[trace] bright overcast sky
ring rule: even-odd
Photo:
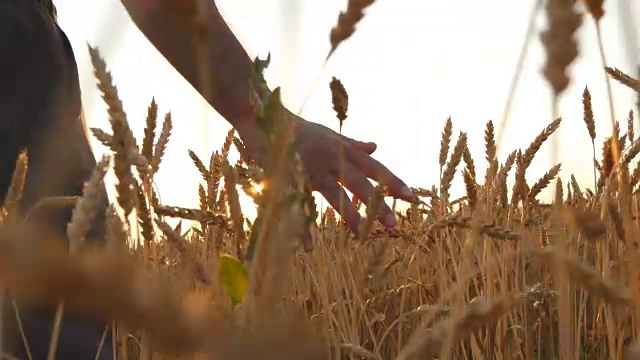
[[[303,114],[306,119],[337,129],[327,84],[332,75],[341,78],[350,94],[350,109],[344,130],[347,135],[358,139],[377,142],[379,146],[375,156],[412,186],[430,187],[438,182],[437,156],[442,128],[447,117],[453,116],[454,132],[467,131],[472,154],[482,174],[485,165],[483,134],[485,121],[493,119],[497,129],[534,0],[456,0],[438,1],[416,0],[378,0],[370,9],[354,36],[340,47],[322,76],[322,82],[314,90]],[[219,147],[229,127],[167,63],[134,26],[118,0],[53,0],[57,4],[61,25],[70,38],[78,59],[88,126],[108,129],[107,115],[96,88],[86,47],[87,42],[100,48],[114,77],[134,131],[141,136],[147,107],[153,95],[163,110],[173,112],[174,131],[158,181],[164,204],[193,206],[197,197],[198,172],[188,159],[187,149],[192,149],[204,158]],[[219,7],[251,56],[272,54],[272,65],[266,74],[271,86],[282,86],[286,105],[296,111],[317,75],[329,47],[328,34],[347,0],[218,0]],[[562,116],[560,159],[565,180],[574,172],[583,186],[592,186],[591,144],[582,120],[581,93],[586,84],[591,89],[600,140],[610,133],[606,92],[592,20],[585,17],[579,36],[581,58],[571,66],[572,85],[562,100],[560,111]],[[536,37],[531,45],[501,151],[501,160],[516,147],[524,148],[551,119],[549,89],[539,72],[545,57],[537,34],[545,27],[544,16],[538,16]],[[608,63],[634,75],[639,53],[638,33],[623,32],[622,15],[640,14],[640,0],[608,0],[602,26]],[[616,115],[626,130],[626,115],[633,105],[631,92],[615,83]],[[551,167],[551,147],[548,143],[530,169],[531,182]],[[458,176],[456,189],[460,192],[462,181]],[[104,150],[94,142],[97,155]],[[640,30],[639,17],[632,26]]]

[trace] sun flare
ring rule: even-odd
[[[260,195],[264,189],[264,187],[265,187],[263,182],[259,183],[252,183],[253,187],[252,189],[254,193]]]

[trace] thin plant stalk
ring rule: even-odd
[[[558,131],[554,131],[551,138],[552,152],[552,162],[551,166],[554,166],[559,163],[559,136]],[[558,118],[559,110],[559,95],[554,95],[552,99],[551,117],[552,121]]]
[[[300,117],[305,108],[313,92],[320,82],[324,75],[328,62],[327,58],[322,64],[310,86],[307,90],[304,98],[296,114],[296,115]]]
[[[497,147],[499,149],[508,121],[517,88],[524,66],[528,53],[529,46],[535,33],[535,20],[537,15],[543,4],[543,0],[536,0],[534,5],[531,10],[529,17],[527,29],[521,47],[519,56],[516,67],[511,80],[509,92],[501,120],[497,136]]]
[[[604,74],[606,83],[607,93],[609,105],[610,114],[610,118],[612,125],[612,129],[615,128],[616,122],[614,104],[611,83],[611,81],[605,70],[603,70]],[[602,37],[600,22],[598,21],[595,22],[596,29],[598,46],[603,69],[608,65],[607,64],[606,57],[603,44]],[[618,140],[614,137],[612,144],[612,151],[614,159],[614,163],[618,163],[620,155]]]
[[[340,182],[339,186],[342,186],[344,184],[345,170],[345,162],[344,149],[344,145],[342,141],[340,141],[340,158],[339,156],[340,162]],[[340,244],[346,243],[346,229],[341,229],[340,234]],[[340,201],[339,205],[340,209],[340,214],[344,214],[344,206],[345,206],[344,202],[345,200],[343,196],[340,196]],[[340,121],[339,130],[339,134],[342,135],[342,128],[343,124]]]
[[[597,170],[595,165],[596,157],[596,153],[595,142],[596,141],[592,140],[592,165],[593,173],[594,187],[594,191],[597,190]]]
[[[59,337],[62,319],[64,314],[64,304],[59,302],[56,312],[54,320],[54,325],[52,330],[52,334],[50,342],[49,351],[47,357],[48,360],[55,360],[56,356],[55,356],[57,349],[57,345]]]

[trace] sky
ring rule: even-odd
[[[455,133],[467,132],[470,149],[480,174],[484,174],[484,125],[489,119],[499,128],[511,81],[535,0],[458,0],[436,1],[412,0],[378,0],[370,8],[353,37],[343,43],[324,69],[323,63],[330,46],[328,35],[340,11],[346,8],[346,0],[217,0],[219,8],[251,57],[271,55],[273,62],[265,75],[271,87],[282,86],[284,105],[297,112],[306,94],[311,94],[302,114],[304,118],[337,130],[338,122],[332,109],[328,84],[333,75],[341,79],[349,93],[349,116],[342,129],[347,136],[379,144],[374,157],[386,165],[410,185],[429,188],[438,183],[439,167],[437,163],[441,133],[447,117],[452,117]],[[99,47],[112,74],[134,132],[141,137],[148,105],[154,96],[162,112],[172,111],[175,128],[156,182],[164,204],[196,207],[199,175],[186,153],[189,148],[205,159],[220,146],[230,127],[166,61],[136,28],[118,0],[54,0],[58,8],[59,22],[69,37],[78,61],[87,126],[109,129],[106,109],[96,88],[86,44]],[[562,165],[561,177],[566,180],[574,173],[582,187],[593,185],[591,142],[582,119],[582,90],[588,85],[592,95],[599,143],[611,131],[605,81],[600,59],[593,20],[585,16],[578,35],[580,58],[570,66],[571,85],[560,101],[559,114],[563,117],[558,158]],[[526,147],[552,119],[550,90],[540,71],[546,57],[538,35],[547,26],[541,12],[535,21],[536,33],[530,45],[499,156],[502,162],[512,150]],[[640,17],[633,19],[632,14],[640,14],[640,0],[608,0],[601,25],[608,64],[635,76],[640,53]],[[615,115],[625,130],[627,114],[635,102],[632,92],[614,82]],[[528,176],[532,183],[552,167],[553,158],[550,143],[546,144],[530,168]],[[464,188],[459,172],[452,192],[461,194]],[[93,140],[96,157],[106,150]]]

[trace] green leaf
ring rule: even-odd
[[[248,273],[240,260],[228,254],[220,255],[219,262],[220,260],[219,274],[220,280],[225,294],[230,300],[233,306],[235,306],[244,300],[248,285]]]
[[[275,126],[275,122],[280,114],[278,112],[282,110],[281,93],[280,87],[277,88],[263,99],[261,113],[258,118],[258,124],[262,130],[267,136],[267,140],[269,141],[274,131]]]
[[[253,70],[252,68],[254,79],[260,84],[266,85],[266,81],[264,77],[264,72],[270,64],[271,59],[271,55],[269,52],[265,60],[258,59],[260,58],[258,57],[255,58],[253,64]]]
[[[246,259],[248,262],[252,261],[255,251],[262,221],[262,217],[259,213],[252,225],[249,239],[249,243],[246,254]]]

